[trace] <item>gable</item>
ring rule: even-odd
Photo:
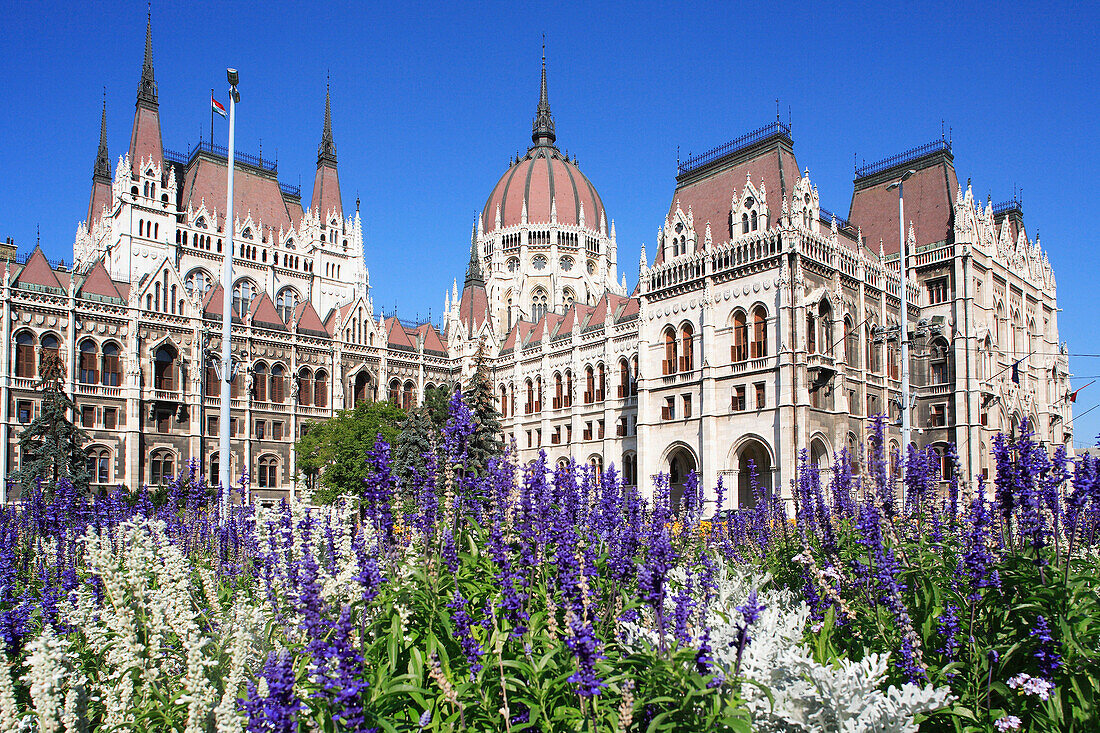
[[[48,292],[52,290],[63,295],[64,289],[53,271],[40,247],[36,246],[26,263],[14,281],[14,285],[34,289],[43,289]]]

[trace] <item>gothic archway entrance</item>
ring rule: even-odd
[[[770,454],[766,446],[754,439],[748,441],[739,449],[737,462],[738,470],[738,508],[753,508],[757,502],[757,497],[753,489],[752,479],[754,472],[760,493],[764,496],[769,496],[771,492],[772,468]]]
[[[668,464],[670,495],[670,506],[673,512],[678,512],[683,495],[685,478],[693,471],[697,471],[697,465],[694,457],[685,447],[677,447],[669,455]]]

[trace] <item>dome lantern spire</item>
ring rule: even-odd
[[[158,94],[157,85],[155,81],[152,57],[151,26],[151,5],[147,15],[147,22],[145,50],[142,73],[138,89],[138,104],[143,104],[155,109],[158,105]]]
[[[541,75],[540,97],[535,118],[533,122],[532,141],[537,145],[553,145],[556,139],[554,122],[552,117],[548,98],[546,72],[545,39],[545,34],[543,40],[542,70]]]
[[[330,98],[330,86],[329,79],[326,77],[326,87],[325,110],[322,137],[318,150],[318,166],[325,162],[336,164],[336,147],[333,136],[332,129]]]

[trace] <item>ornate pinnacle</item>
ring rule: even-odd
[[[325,162],[329,162],[335,165],[337,161],[336,154],[336,146],[333,137],[331,119],[330,92],[329,81],[326,79],[326,88],[325,111],[322,139],[318,149],[318,166]]]
[[[477,285],[484,287],[484,280],[481,272],[477,249],[476,232],[476,222],[471,237],[470,260],[469,262],[464,286]]]
[[[93,180],[104,180],[109,184],[111,181],[111,174],[107,143],[106,122],[106,99],[104,90],[104,96],[101,120],[101,126],[99,144],[97,155],[93,171]]]
[[[542,69],[541,76],[540,97],[535,118],[533,122],[532,141],[537,145],[551,145],[556,141],[555,127],[548,100],[546,72],[545,38],[543,44]]]
[[[158,107],[158,98],[157,85],[155,81],[152,58],[151,25],[151,9],[147,16],[147,24],[145,50],[143,68],[138,90],[138,104],[143,104],[154,107]]]

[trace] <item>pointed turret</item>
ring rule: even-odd
[[[93,170],[92,189],[90,197],[88,214],[86,220],[89,231],[93,229],[101,214],[102,210],[105,206],[109,207],[111,200],[111,170],[107,144],[106,121],[106,100],[104,95],[98,152]]]
[[[472,338],[474,334],[488,318],[489,307],[484,279],[481,270],[477,248],[476,225],[471,237],[470,258],[459,306],[459,318],[466,327],[468,337]]]
[[[533,125],[532,140],[535,145],[553,145],[556,139],[555,128],[548,100],[546,70],[545,41],[543,47],[540,97]]]
[[[131,165],[136,169],[143,160],[150,160],[158,166],[163,167],[163,148],[159,116],[158,91],[154,76],[152,56],[151,25],[151,13],[147,18],[146,41],[143,67],[138,89],[135,114],[129,150]]]
[[[317,166],[311,204],[311,208],[321,217],[327,217],[334,209],[338,215],[342,216],[342,205],[337,168],[336,147],[332,132],[330,90],[329,85],[326,81],[325,110],[322,137],[318,150]]]

